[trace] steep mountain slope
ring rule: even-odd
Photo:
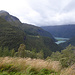
[[[0,17],[4,18],[6,20],[12,25],[17,27],[21,29],[26,33],[30,35],[37,35],[49,37],[53,39],[55,41],[56,41],[50,33],[42,29],[42,28],[31,25],[24,23],[26,24],[21,23],[19,19],[16,17],[11,15],[7,12],[2,10],[1,12],[0,10]]]
[[[52,51],[60,50],[59,51],[61,50],[61,47],[60,47],[52,41],[53,40],[47,37],[36,36],[32,35],[34,36],[30,35],[25,35],[25,33],[17,27],[11,25],[5,20],[1,18],[0,19],[0,46],[4,47],[7,46],[8,46],[9,49],[11,49],[15,48],[16,52],[18,48],[21,43],[24,43],[26,45],[26,49],[29,50],[36,49],[37,53],[38,52],[41,50],[43,50],[43,51],[45,55],[45,57],[46,57],[51,54]]]
[[[10,49],[15,48],[19,46],[19,44],[24,43],[24,41],[25,33],[18,28],[11,25],[5,20],[0,17],[0,46],[8,46]]]
[[[4,47],[7,46],[8,46],[9,49],[13,49],[13,48],[17,51],[20,44],[22,43],[26,45],[26,49],[29,50],[36,49],[37,52],[39,52],[40,50],[44,50],[43,51],[45,55],[44,57],[46,57],[50,55],[52,51],[60,51],[62,48],[53,42],[53,40],[49,37],[44,37],[40,35],[44,34],[43,35],[45,34],[38,32],[37,33],[37,28],[41,30],[39,31],[43,31],[44,32],[42,29],[37,27],[33,26],[33,27],[29,25],[24,24],[27,25],[25,27],[25,29],[22,25],[24,25],[21,23],[21,26],[17,24],[17,25],[18,26],[14,26],[16,25],[14,22],[12,23],[15,24],[15,25],[13,25],[9,22],[10,21],[6,21],[5,17],[3,18],[4,17],[0,17],[0,46]],[[28,28],[29,30],[30,31],[33,33],[34,34],[29,34],[31,33],[29,32],[28,33]],[[35,34],[33,32],[36,32]],[[36,33],[38,34],[36,35],[35,36]],[[11,20],[10,18],[9,20]],[[26,29],[27,27],[27,31]],[[31,28],[31,30],[29,29]]]
[[[47,31],[51,33],[53,36],[58,37],[71,38],[75,36],[75,24],[68,24],[70,25],[66,25],[54,26],[43,26],[42,28]]]
[[[43,50],[45,56],[44,57],[50,56],[52,52],[59,51],[63,50],[61,49],[63,48],[59,46],[53,42],[53,40],[48,37],[34,36],[29,36],[31,35],[27,36],[27,38],[25,42],[26,46],[27,49],[30,50],[34,49],[38,52],[41,50]]]
[[[30,35],[41,36],[49,37],[55,41],[56,41],[52,35],[48,32],[39,27],[32,25],[24,23],[23,24],[21,27],[24,32]]]
[[[20,20],[16,17],[11,15],[6,11],[2,10],[1,12],[0,10],[0,17],[4,18],[4,19],[10,23],[10,24],[14,26],[19,27],[21,24]]]
[[[64,43],[61,43],[60,46],[64,47],[64,48],[71,44],[71,45],[75,46],[75,36],[73,37],[69,40]]]

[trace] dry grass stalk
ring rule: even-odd
[[[49,62],[44,60],[38,59],[24,58],[15,58],[7,57],[3,57],[5,58],[0,58],[1,64],[11,64],[15,66],[17,66],[22,70],[24,70],[28,67],[26,66],[31,66],[31,68],[34,68],[38,70],[45,68],[51,70],[59,71],[61,68],[60,63],[57,61],[51,61]]]

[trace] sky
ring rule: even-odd
[[[0,0],[0,10],[4,10],[8,12],[12,15],[17,17],[18,18],[19,18],[22,23],[26,23],[33,24],[37,26],[44,26],[48,25],[47,26],[51,25],[55,25],[70,24],[75,24],[75,0]]]

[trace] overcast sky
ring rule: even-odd
[[[50,25],[54,25],[67,24],[75,24],[75,0],[0,0],[0,10],[4,10],[10,13],[10,14],[15,16],[19,18],[21,22],[26,23],[34,24],[38,26]]]

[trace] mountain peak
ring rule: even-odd
[[[2,10],[0,12],[0,17],[4,18],[4,19],[10,23],[10,24],[18,26],[22,24],[21,23],[20,21],[17,17],[10,15],[11,14],[6,11]]]
[[[0,12],[0,16],[4,15],[8,15],[10,14],[6,11],[2,10]]]

